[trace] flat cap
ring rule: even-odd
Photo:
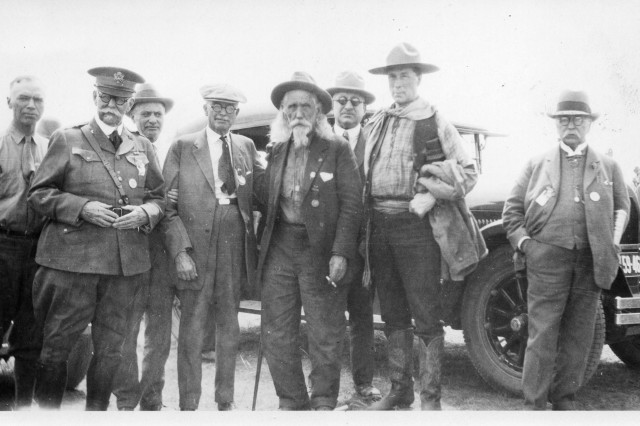
[[[131,97],[135,91],[136,84],[140,83],[144,83],[145,79],[138,74],[125,68],[113,67],[98,67],[88,70],[88,73],[96,78],[95,87],[101,91],[110,95],[121,97]]]
[[[213,85],[205,85],[200,88],[200,93],[204,100],[211,100],[215,99],[235,103],[246,103],[247,100],[243,93],[238,89],[228,84],[215,84]]]

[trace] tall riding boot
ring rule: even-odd
[[[35,394],[35,399],[40,408],[53,409],[59,409],[61,405],[67,381],[67,361],[62,363],[52,364],[43,364],[37,361],[36,371]]]
[[[36,376],[36,360],[19,357],[15,357],[14,369],[15,387],[15,409],[18,410],[31,407],[34,393],[34,387]]]
[[[388,353],[390,376],[392,387],[388,395],[369,406],[368,410],[391,410],[395,408],[409,408],[414,401],[413,379],[412,375],[413,365],[412,353],[413,341],[413,329],[392,331],[388,336]]]
[[[442,359],[444,351],[444,336],[440,336],[428,339],[420,339],[419,363],[420,369],[420,388],[421,410],[441,410],[441,379]]]

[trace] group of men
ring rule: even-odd
[[[298,72],[272,90],[271,99],[278,112],[271,128],[266,168],[249,138],[229,132],[246,98],[239,89],[223,83],[200,88],[207,127],[174,140],[161,169],[153,146],[173,103],[131,70],[104,67],[88,70],[95,79],[93,119],[87,124],[55,132],[48,143],[33,132],[43,110],[44,90],[34,77],[19,77],[11,83],[8,105],[14,112],[13,124],[0,141],[0,253],[3,335],[12,320],[11,349],[15,358],[16,408],[30,407],[33,397],[41,408],[60,408],[65,387],[69,350],[90,322],[95,350],[87,376],[86,410],[106,410],[113,392],[120,410],[161,410],[165,366],[171,343],[171,312],[175,296],[180,301],[181,315],[178,348],[178,381],[180,410],[197,410],[201,396],[202,352],[210,317],[215,319],[216,351],[215,399],[219,410],[233,410],[235,366],[239,343],[238,307],[243,294],[261,294],[261,342],[282,410],[333,410],[338,402],[342,350],[346,329],[345,311],[349,312],[352,373],[356,393],[374,410],[405,408],[414,403],[413,358],[414,333],[419,339],[419,391],[422,410],[440,410],[442,357],[444,349],[442,286],[459,284],[487,252],[463,199],[478,181],[474,162],[465,152],[457,129],[417,92],[423,75],[439,69],[422,61],[419,52],[406,42],[392,48],[385,65],[369,72],[387,75],[394,104],[375,113],[364,128],[361,124],[368,106],[375,100],[359,74],[348,70],[338,75],[334,86],[325,90],[307,73]],[[551,400],[556,408],[567,408],[580,382],[581,360],[573,354],[589,342],[590,315],[599,289],[610,283],[616,239],[624,228],[628,203],[617,164],[584,146],[584,132],[572,131],[596,118],[583,101],[566,100],[554,115],[563,141],[574,151],[587,152],[586,163],[564,165],[556,148],[550,167],[560,173],[548,183],[535,182],[542,166],[533,162],[505,206],[505,225],[515,246],[530,256],[530,338],[525,365],[525,397],[528,404],[541,408],[551,387],[559,321],[583,332],[568,350],[561,348]],[[373,290],[378,292],[388,345],[390,392],[383,397],[373,382]],[[298,342],[302,307],[306,318],[311,370],[306,383]],[[592,272],[549,276],[541,261],[557,261],[561,270],[566,258]],[[137,371],[136,344],[142,316],[145,320],[145,346],[140,379]],[[616,227],[593,213],[600,205],[616,212]],[[590,239],[594,224],[612,244],[604,250]],[[264,212],[264,232],[256,237],[253,210]],[[545,309],[557,306],[558,299],[572,308],[558,312],[552,324]],[[122,124],[127,113],[139,129],[132,133]],[[567,213],[556,217],[555,197]],[[326,118],[332,110],[335,120],[332,128]],[[592,204],[580,195],[589,191]]]

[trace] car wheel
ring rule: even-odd
[[[81,335],[69,354],[68,362],[67,383],[66,390],[74,390],[82,381],[85,377],[89,367],[93,354],[93,347],[91,333],[91,326],[89,325],[85,331]]]
[[[474,273],[468,277],[462,308],[462,322],[465,340],[472,363],[481,377],[496,390],[518,395],[522,392],[521,382],[524,357],[528,337],[527,314],[527,285],[526,278],[516,278],[512,261],[513,250],[508,246],[501,246],[491,252]],[[598,308],[594,339],[590,352],[585,377],[585,383],[595,372],[601,356],[605,337],[605,320],[601,302]]]
[[[640,369],[640,334],[631,339],[615,343],[609,345],[614,354],[629,367],[635,369]]]

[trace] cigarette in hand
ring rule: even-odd
[[[327,282],[335,288],[337,288],[337,286],[335,282],[331,280],[332,279],[328,276],[326,276],[326,278]]]

